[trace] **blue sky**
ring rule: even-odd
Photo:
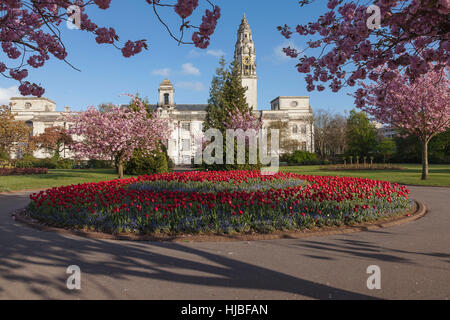
[[[149,50],[130,58],[124,58],[120,51],[108,45],[97,45],[93,35],[76,30],[70,30],[62,25],[63,39],[69,53],[68,60],[82,72],[75,71],[63,62],[52,58],[44,68],[30,70],[29,80],[39,83],[46,89],[45,96],[55,101],[60,111],[66,105],[75,110],[82,110],[104,102],[125,103],[129,100],[119,94],[138,92],[152,103],[157,103],[157,90],[163,78],[169,78],[175,86],[175,101],[180,104],[193,103],[206,103],[210,84],[221,54],[229,61],[233,58],[237,29],[245,12],[251,26],[256,47],[259,79],[258,88],[258,101],[260,110],[269,109],[271,100],[278,96],[298,96],[309,95],[314,109],[329,109],[336,112],[353,109],[353,99],[346,94],[350,91],[344,90],[334,94],[329,90],[322,92],[307,92],[303,74],[298,73],[295,67],[296,61],[283,56],[281,50],[283,46],[289,45],[302,48],[308,39],[295,37],[290,42],[281,36],[276,27],[285,23],[289,25],[303,24],[314,20],[326,10],[326,1],[318,1],[305,7],[300,7],[297,0],[286,0],[275,2],[268,0],[213,0],[222,8],[222,16],[209,48],[205,50],[200,50],[188,45],[179,46],[167,33],[153,13],[151,6],[143,0],[112,0],[111,8],[105,11],[91,8],[88,12],[97,24],[114,27],[121,38],[121,44],[128,40],[148,39]],[[0,101],[15,93],[17,82],[0,77]],[[179,21],[172,8],[161,10],[161,15],[176,29]],[[199,0],[203,8],[193,18],[194,23],[200,21],[200,17],[206,7],[204,0]],[[0,58],[4,62],[3,51]]]

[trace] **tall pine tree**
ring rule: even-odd
[[[242,86],[241,75],[241,70],[239,64],[234,62],[230,66],[227,70],[224,58],[221,58],[220,65],[217,69],[211,85],[209,102],[206,119],[204,127],[205,132],[210,129],[218,129],[222,134],[224,138],[224,164],[220,165],[204,166],[208,169],[221,170],[255,170],[260,168],[260,165],[249,165],[248,148],[246,151],[246,164],[242,165],[234,164],[235,165],[226,164],[226,130],[229,123],[230,115],[240,111],[243,114],[251,112],[251,110],[247,103],[245,94],[247,89]],[[235,147],[235,155],[236,153],[236,145]]]
[[[212,128],[219,128],[219,126],[223,124],[223,118],[221,118],[221,108],[220,103],[224,86],[228,76],[229,72],[226,67],[226,59],[222,56],[219,62],[219,66],[216,70],[216,73],[212,81],[210,91],[210,96],[208,100],[207,114],[205,123],[204,127],[204,131],[208,130]]]

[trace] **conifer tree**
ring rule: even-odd
[[[226,67],[226,61],[223,55],[219,62],[219,66],[216,70],[216,73],[212,81],[210,91],[210,96],[208,102],[207,115],[204,127],[204,132],[212,128],[219,128],[219,124],[223,124],[223,119],[219,109],[221,108],[220,103],[224,85],[228,76],[229,72]]]
[[[204,166],[209,169],[220,170],[252,170],[259,169],[261,165],[248,165],[249,159],[248,150],[246,150],[246,164],[242,165],[234,164],[235,165],[226,164],[226,131],[230,123],[230,116],[238,112],[242,114],[252,113],[247,103],[245,93],[247,89],[242,86],[241,77],[241,72],[239,64],[232,62],[228,69],[225,68],[225,60],[222,58],[220,62],[220,67],[216,69],[216,74],[213,79],[210,91],[209,105],[207,109],[207,115],[204,128],[205,131],[212,129],[218,129],[223,135],[224,165]],[[236,145],[235,152],[236,154]]]

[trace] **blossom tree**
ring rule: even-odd
[[[68,134],[66,129],[62,127],[57,126],[55,127],[50,127],[45,129],[43,133],[37,136],[31,137],[32,142],[37,146],[35,147],[44,149],[54,157],[59,159],[61,152],[65,152],[67,148],[73,141],[72,137]]]
[[[61,37],[61,24],[65,21],[69,22],[69,26],[88,32],[96,36],[95,40],[99,44],[109,44],[121,50],[124,57],[130,57],[139,53],[144,49],[149,49],[146,40],[126,41],[124,45],[119,45],[119,37],[114,28],[99,26],[90,19],[87,12],[88,7],[95,6],[105,11],[110,8],[111,0],[0,0],[0,41],[5,57],[0,58],[0,73],[4,76],[20,82],[19,90],[22,95],[31,95],[41,97],[45,91],[40,85],[25,80],[29,74],[28,67],[35,68],[43,67],[51,56],[70,64],[67,59],[68,54]],[[190,43],[200,48],[205,48],[209,46],[211,36],[214,32],[220,15],[220,8],[209,1],[204,2],[212,6],[212,10],[207,9],[199,26],[193,25],[188,19],[199,7],[199,0],[167,0],[166,4],[159,0],[146,0],[155,15],[168,31],[169,35],[179,43],[185,44]],[[158,9],[162,7],[172,7],[175,12],[181,19],[178,37],[160,17]],[[192,42],[185,42],[184,37],[188,29],[195,30],[192,34]]]
[[[341,0],[327,0],[328,11],[313,22],[295,27],[295,33],[308,40],[302,52],[290,47],[283,49],[286,55],[299,60],[297,68],[300,73],[306,73],[307,91],[323,91],[327,82],[334,93],[346,86],[355,86],[359,80],[369,79],[374,81],[391,79],[397,70],[403,70],[410,80],[423,75],[433,69],[443,69],[449,62],[450,39],[449,26],[450,0],[379,0],[371,1],[370,5],[365,2]],[[285,38],[291,38],[294,32],[289,25],[277,27]],[[390,67],[385,73],[374,72],[377,68],[386,64]],[[315,0],[301,0],[300,5],[309,4]],[[306,55],[305,50],[310,50],[310,54]]]
[[[367,84],[361,83],[362,88],[358,90],[356,96],[357,104],[382,123],[387,124],[397,129],[401,129],[410,134],[418,137],[422,145],[422,163],[423,165],[422,176],[423,181],[428,178],[428,143],[434,136],[449,129],[450,125],[450,107],[449,80],[445,70],[434,70],[420,76],[413,81],[408,76],[396,70],[390,70],[380,69],[378,73],[388,72],[392,73],[396,76],[388,81],[380,81],[374,84]]]
[[[91,106],[86,112],[69,114],[66,120],[71,123],[69,133],[75,136],[71,149],[78,158],[85,158],[101,160],[107,160],[114,159],[118,167],[119,179],[123,178],[123,164],[131,158],[135,150],[138,149],[148,152],[149,154],[157,149],[161,141],[167,140],[171,134],[168,121],[159,117],[157,113],[149,113],[143,102],[136,97],[133,102],[133,109],[125,107],[118,107],[111,104],[103,113]]]
[[[226,125],[225,125],[227,129],[231,129],[236,130],[242,129],[244,131],[251,130],[255,130],[257,133],[262,127],[262,122],[257,115],[248,110],[241,111],[236,107],[234,111],[228,114],[228,121]]]

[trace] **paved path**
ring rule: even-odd
[[[450,299],[450,188],[411,187],[413,197],[424,202],[429,207],[429,213],[424,218],[406,225],[386,229],[339,236],[319,237],[295,240],[282,240],[255,242],[170,244],[121,242],[88,239],[38,231],[14,222],[10,215],[11,210],[23,207],[28,202],[26,193],[0,195],[0,299],[39,299],[43,298],[96,299],[306,299],[378,298],[401,299]],[[75,292],[66,289],[66,268],[70,265],[79,265],[82,272],[82,290]],[[379,265],[382,273],[382,290],[372,291],[367,289],[366,283],[368,276],[365,271],[369,265]]]

